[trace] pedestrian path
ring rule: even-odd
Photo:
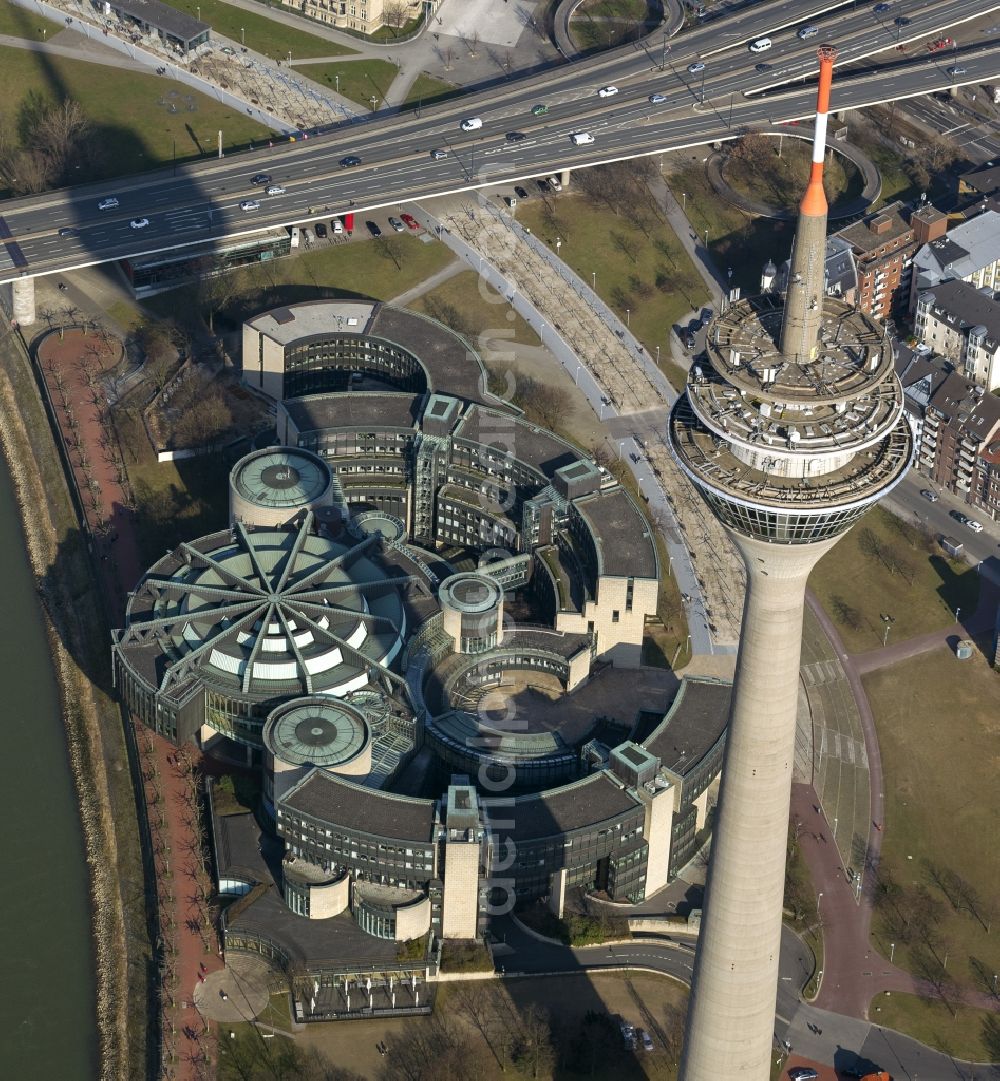
[[[614,440],[618,457],[629,444],[637,449],[626,456],[650,515],[664,536],[671,560],[666,572],[674,574],[687,612],[692,654],[735,651],[742,611],[743,567],[722,529],[674,462],[666,440],[666,412],[676,393],[641,345],[606,305],[575,273],[513,219],[499,211],[485,195],[442,201],[438,219],[429,223],[445,241],[505,297],[539,334],[544,344],[564,366]]]

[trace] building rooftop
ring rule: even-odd
[[[288,508],[303,506],[320,499],[333,483],[329,467],[310,452],[293,448],[277,447],[254,452],[239,461],[231,473],[232,482],[236,490],[243,498],[263,507]]]
[[[310,765],[327,768],[345,764],[358,756],[370,741],[370,732],[362,715],[346,703],[330,697],[315,697],[306,699],[296,699],[272,712],[263,734],[265,746],[278,760],[293,765]]]
[[[626,490],[619,485],[575,500],[573,506],[590,528],[598,554],[600,575],[656,579],[658,566],[655,543],[651,535],[648,523]]]
[[[319,770],[313,770],[281,799],[281,806],[306,814],[317,820],[335,822],[343,828],[387,839],[408,841],[423,845],[431,844],[437,808],[436,801],[416,799],[375,790],[345,781]]]
[[[991,195],[1000,191],[1000,165],[992,165],[959,175],[959,181],[968,188],[983,195]]]
[[[644,749],[660,758],[663,766],[682,776],[701,761],[705,755],[726,732],[733,685],[721,681],[684,678],[670,707],[663,719],[643,742]]]
[[[921,295],[921,299],[933,296],[932,313],[936,319],[947,324],[954,329],[963,330],[981,326],[985,327],[987,332],[987,348],[992,351],[1000,347],[1000,300],[995,299],[992,293],[981,290],[969,282],[959,279],[952,279],[941,283]],[[1000,259],[1000,248],[996,255]]]
[[[515,798],[512,806],[508,800],[499,801],[494,809],[494,801],[482,800],[488,815],[513,825],[500,831],[516,843],[542,839],[589,827],[594,828],[634,811],[641,805],[637,797],[625,789],[607,771],[601,771],[576,782],[538,794]]]
[[[372,302],[333,300],[316,300],[273,309],[246,321],[248,325],[284,347],[302,338],[342,333],[364,335],[377,306]]]
[[[534,468],[549,480],[558,469],[579,459],[579,453],[548,430],[537,427],[511,413],[476,406],[466,411],[454,432],[455,438],[487,446],[495,447]]]
[[[338,427],[373,429],[415,429],[424,397],[403,392],[379,391],[375,392],[353,392],[312,395],[285,400],[281,405],[299,433]]]
[[[409,580],[378,564],[379,541],[374,537],[349,545],[314,534],[311,513],[296,528],[248,530],[237,522],[232,529],[181,545],[150,568],[128,601],[125,629],[118,635],[116,648],[132,669],[164,693],[196,678],[214,687],[256,700],[307,693],[342,693],[367,683],[372,667],[388,668],[401,647],[404,626],[402,591]]]
[[[141,21],[149,24],[183,41],[188,41],[211,29],[210,25],[200,21],[185,13],[157,0],[110,0],[110,6],[112,10],[121,12]]]
[[[847,241],[855,252],[861,255],[865,255],[896,239],[905,238],[909,233],[912,240],[912,228],[903,203],[898,200],[890,204],[839,231],[836,235]]]
[[[914,257],[914,266],[921,286],[936,287],[938,282],[951,278],[967,278],[1000,259],[1000,212],[988,211],[953,228],[946,236],[923,246]]]
[[[406,349],[416,357],[427,372],[429,388],[466,401],[496,404],[496,399],[486,391],[486,373],[478,356],[464,339],[440,323],[414,312],[380,304],[375,313],[372,322],[366,333],[389,340]]]

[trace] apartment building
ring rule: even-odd
[[[990,391],[1000,387],[1000,301],[990,288],[978,288],[966,281],[956,279],[947,281],[920,295],[915,310],[914,331],[916,336],[934,351],[954,361],[966,378]]]
[[[280,0],[283,5],[333,27],[357,31],[364,34],[371,34],[384,26],[398,30],[417,17],[425,7],[431,14],[439,5],[441,0]]]
[[[896,201],[850,225],[834,234],[850,245],[856,266],[857,280],[856,302],[860,310],[883,320],[905,313],[910,295],[913,260],[918,248],[945,234],[947,217],[927,203],[912,212],[901,201]]]
[[[1000,399],[987,393],[984,387],[970,381],[947,359],[921,349],[915,352],[900,350],[897,368],[904,390],[906,409],[916,435],[916,468],[922,475],[964,499],[966,503],[995,520],[1000,520]]]
[[[928,289],[936,289],[944,282],[957,279],[967,282],[976,287],[1000,291],[1000,213],[988,209],[952,229],[945,235],[930,238],[914,256],[909,309],[911,315],[915,312],[919,296]]]

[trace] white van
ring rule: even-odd
[[[460,126],[463,131],[470,131],[482,128],[483,124],[483,120],[478,117],[473,118],[469,118],[462,121]]]
[[[749,50],[754,53],[760,53],[768,50],[772,47],[772,43],[771,39],[767,37],[763,37],[755,40],[749,46]]]
[[[576,145],[583,145],[595,143],[595,138],[591,133],[585,132],[579,132],[571,135],[572,142]]]
[[[555,192],[561,192],[563,189],[561,182],[558,175],[553,175],[547,178],[548,183]]]

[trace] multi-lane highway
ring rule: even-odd
[[[456,102],[403,115],[376,116],[307,141],[133,177],[111,184],[70,189],[0,204],[0,281],[161,251],[346,211],[371,209],[414,199],[728,138],[747,128],[812,115],[817,42],[835,43],[841,56],[834,88],[834,108],[856,108],[1000,76],[1000,41],[970,32],[968,42],[932,53],[920,42],[999,8],[1000,0],[942,0],[902,17],[902,4],[890,3],[888,12],[875,13],[873,4],[844,5],[819,15],[829,0],[761,4],[696,30],[670,45],[655,40],[473,93]],[[251,175],[265,172],[286,192],[269,197],[249,183]],[[768,35],[774,44],[764,53],[750,53],[747,42]],[[817,27],[817,35],[802,41],[795,32],[806,24]],[[479,116],[482,127],[463,132],[460,120]],[[109,194],[118,198],[118,206],[101,212],[98,203]],[[584,131],[594,142],[575,146],[571,136]],[[340,167],[346,155],[359,156],[361,165]],[[242,210],[241,201],[259,199],[259,209]],[[599,97],[600,87],[617,86],[614,96]],[[908,53],[897,50],[897,40],[914,42]],[[149,220],[141,230],[129,226],[133,219]],[[446,151],[436,161],[430,151]],[[509,142],[512,131],[524,136]]]

